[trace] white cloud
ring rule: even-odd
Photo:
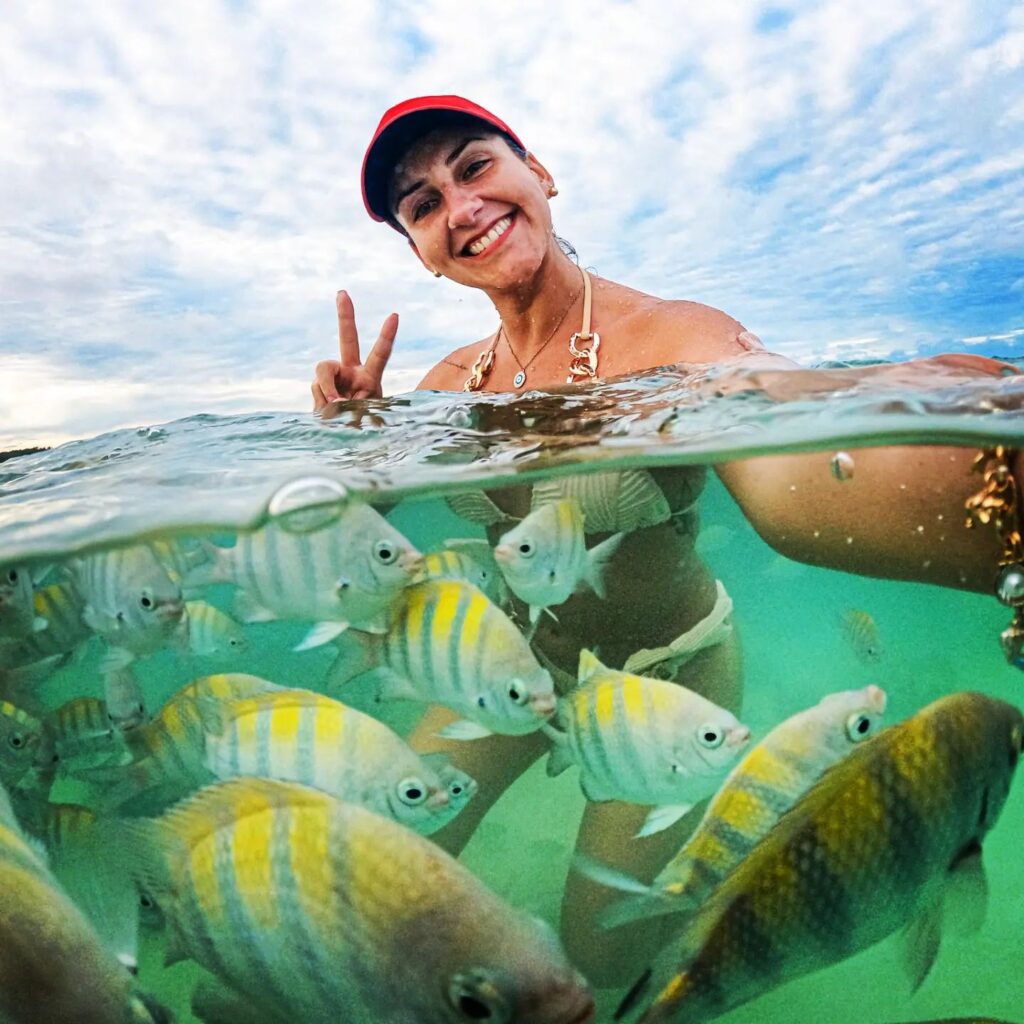
[[[403,317],[387,386],[408,387],[445,351],[493,331],[496,318],[486,297],[426,276],[397,235],[365,218],[356,181],[363,148],[383,108],[404,96],[433,91],[469,94],[508,119],[557,176],[556,226],[599,272],[658,294],[696,298],[726,308],[777,349],[809,359],[831,354],[826,338],[877,338],[870,351],[963,335],[998,337],[1020,263],[1003,278],[990,268],[1024,251],[1024,121],[1019,102],[1024,20],[1020,7],[981,19],[970,0],[829,0],[794,4],[790,21],[767,33],[756,30],[763,3],[682,6],[653,0],[469,5],[452,0],[340,6],[320,0],[295,8],[278,0],[238,4],[188,0],[164,9],[118,1],[89,8],[48,1],[12,8],[0,24],[5,103],[0,123],[0,362],[3,384],[62,396],[49,405],[19,396],[3,426],[21,438],[67,436],[194,412],[306,406],[313,363],[335,353],[334,291],[349,288],[367,344],[393,308]],[[971,322],[959,297],[967,290],[978,305]]]

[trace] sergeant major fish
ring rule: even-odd
[[[563,603],[585,583],[600,597],[604,597],[604,574],[611,559],[626,534],[615,534],[589,550],[585,547],[583,517],[577,502],[571,499],[562,499],[537,508],[518,524],[502,536],[494,549],[494,557],[511,591],[529,606],[530,623],[536,623],[542,610]]]
[[[592,1024],[595,1006],[587,985],[569,963],[548,927],[507,905],[441,848],[388,819],[314,789],[292,784],[250,778],[212,785],[158,819],[124,822],[123,843],[135,865],[133,875],[163,910],[169,931],[168,963],[189,956],[214,973],[225,985],[256,1003],[261,1018],[331,1024],[341,1019],[386,1024],[464,1024],[487,1019],[512,1024]]]
[[[208,768],[219,780],[252,775],[305,784],[361,805],[424,834],[431,834],[450,820],[448,790],[426,758],[421,758],[394,732],[378,720],[329,697],[303,690],[286,689],[227,702],[207,699],[199,702],[205,735],[205,760]]]
[[[778,820],[830,767],[838,762],[857,745],[878,732],[886,704],[886,695],[877,685],[830,694],[814,705],[779,724],[735,766],[711,801],[695,832],[649,886],[611,870],[582,863],[581,870],[607,885],[640,894],[617,904],[602,915],[602,923],[608,928],[634,919],[663,913],[692,912],[770,830]]]
[[[688,920],[682,934],[636,984],[615,1016],[623,1020],[639,1003],[647,1004],[638,1021],[686,1023],[708,1020],[780,984],[851,956],[904,927],[905,965],[916,988],[926,976],[939,948],[944,891],[953,873],[980,871],[980,844],[1003,808],[1024,742],[1024,715],[1011,705],[977,693],[960,693],[939,699],[909,719],[863,742],[804,795]]]
[[[227,614],[205,601],[196,599],[185,602],[189,623],[190,649],[194,656],[220,659],[234,657],[245,652],[247,644],[242,627]]]
[[[424,554],[423,579],[448,579],[463,580],[477,587],[494,603],[503,609],[509,604],[509,590],[495,560],[493,551],[487,541],[483,539],[461,538],[446,540],[444,549]]]
[[[79,594],[70,579],[45,586],[35,591],[33,601],[36,616],[47,622],[46,628],[16,642],[0,644],[0,666],[15,667],[39,663],[56,656],[70,653],[92,635],[90,629],[83,620],[85,601]]]
[[[497,733],[517,736],[538,730],[556,708],[551,674],[540,665],[526,640],[510,619],[477,588],[458,580],[431,580],[408,587],[393,609],[387,632],[382,636],[358,635],[356,651],[342,651],[329,672],[328,684],[337,686],[370,669],[377,673],[381,682],[381,696],[387,699],[407,699],[446,705],[466,717],[442,731],[449,737],[470,739]]]
[[[596,801],[618,800],[661,805],[651,813],[640,832],[641,836],[666,829],[701,799],[709,795],[750,738],[750,731],[730,712],[678,684],[608,669],[590,651],[582,650],[579,662],[579,686],[560,702],[554,726],[544,729],[554,742],[547,769],[549,775],[557,775],[574,763],[579,765],[581,787],[588,799]]]
[[[34,603],[34,590],[32,577],[27,567],[18,565],[0,566],[0,642],[27,637],[46,629],[48,624],[44,618],[35,614]]]
[[[328,526],[306,533],[293,533],[273,522],[253,532],[240,532],[233,548],[207,547],[211,563],[197,567],[185,578],[188,587],[220,582],[231,583],[241,589],[235,609],[245,622],[279,619],[310,620],[317,623],[296,649],[305,650],[330,642],[349,627],[376,632],[383,631],[391,604],[420,571],[423,556],[382,516],[368,504],[355,502],[345,506],[339,517]]]

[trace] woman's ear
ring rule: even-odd
[[[526,158],[526,163],[528,167],[538,180],[545,195],[551,196],[554,185],[554,179],[541,162],[531,153],[527,151]]]

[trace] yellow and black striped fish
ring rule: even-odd
[[[553,935],[535,919],[507,905],[437,845],[390,820],[316,790],[294,784],[249,778],[214,784],[155,820],[128,820],[120,827],[135,877],[163,910],[169,930],[168,962],[191,956],[233,990],[256,1002],[261,1016],[319,1024],[370,1019],[377,1024],[447,1024],[492,1019],[511,1024],[592,1024],[595,1005],[585,982],[569,963]]]
[[[35,591],[33,600],[36,616],[46,621],[46,628],[16,642],[0,644],[0,667],[18,667],[33,664],[71,651],[91,636],[91,631],[82,618],[85,601],[69,580],[48,585]]]
[[[9,701],[1,700],[0,705],[0,783],[9,788],[17,785],[35,765],[42,749],[43,733],[43,722]]]
[[[783,818],[719,887],[626,998],[615,1018],[633,1020],[632,1009],[645,1004],[638,1021],[683,1024],[708,1020],[787,981],[853,955],[912,922],[907,937],[921,940],[907,959],[915,984],[922,982],[938,949],[942,891],[951,871],[969,866],[979,870],[980,843],[1002,811],[1024,741],[1024,715],[1011,705],[977,693],[959,693],[936,701],[908,720],[869,739],[828,772]]]

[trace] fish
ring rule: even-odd
[[[481,526],[490,526],[506,522],[515,521],[515,518],[503,510],[483,491],[468,491],[445,496],[446,503],[453,512],[462,518]]]
[[[531,504],[533,509],[565,499],[571,499],[577,502],[582,511],[586,532],[627,532],[663,523],[669,519],[672,512],[664,493],[650,473],[644,470],[630,469],[618,471],[591,473],[580,473],[548,479],[534,484],[531,497]]]
[[[638,835],[649,835],[668,827],[713,791],[750,739],[751,731],[730,712],[678,684],[607,668],[586,648],[580,654],[577,687],[561,700],[553,724],[544,729],[554,743],[547,764],[548,776],[556,776],[574,764],[579,766],[582,793],[591,801],[617,800],[656,805]]]
[[[915,991],[927,976],[940,946],[944,895],[958,875],[980,875],[981,844],[1001,814],[1024,743],[1024,717],[1016,707],[979,693],[963,692],[940,698],[900,724],[882,730],[859,745],[810,788],[687,921],[682,932],[632,988],[614,1018],[683,1024],[711,1019],[783,983],[847,958],[902,929],[904,966]]]
[[[451,820],[449,792],[436,771],[385,724],[330,697],[300,689],[284,689],[261,695],[226,702],[207,699],[198,704],[203,723],[206,767],[220,780],[252,775],[305,784],[361,805],[423,834],[432,833]]]
[[[199,704],[204,699],[229,700],[272,692],[282,688],[269,681],[253,675],[233,673],[200,677],[178,690],[150,721],[120,736],[121,753],[115,760],[85,769],[69,766],[68,773],[95,790],[95,800],[106,812],[122,808],[130,801],[146,803],[147,807],[171,803],[214,778],[204,763],[204,729]]]
[[[47,620],[35,614],[33,578],[27,567],[19,565],[0,566],[0,641],[16,640],[28,637],[47,628]]]
[[[48,713],[43,720],[44,729],[52,756],[65,774],[75,767],[85,767],[108,763],[122,753],[123,748],[103,699],[86,696],[66,702]]]
[[[608,928],[636,919],[666,913],[692,912],[776,824],[781,817],[826,771],[881,728],[887,698],[883,689],[871,684],[865,688],[834,693],[776,726],[734,767],[710,803],[696,830],[649,886],[605,868],[592,873],[584,862],[582,869],[598,881],[639,894],[612,907],[602,916],[601,923]]]
[[[20,784],[35,765],[42,749],[43,725],[42,720],[4,699],[0,704],[0,784],[9,789]]]
[[[624,538],[624,533],[615,534],[589,550],[585,547],[583,517],[578,503],[571,498],[536,507],[525,519],[503,535],[494,549],[494,557],[511,591],[529,606],[529,621],[535,624],[542,610],[563,603],[577,590],[587,584],[600,598],[605,596],[604,576],[609,562]]]
[[[881,659],[882,649],[877,626],[873,617],[867,611],[852,609],[843,613],[840,617],[840,626],[844,636],[859,660],[869,664],[876,663]]]
[[[186,587],[228,582],[239,588],[235,611],[243,621],[310,620],[316,624],[295,649],[304,651],[331,642],[349,627],[378,633],[383,631],[391,605],[401,592],[421,572],[422,556],[378,511],[365,503],[352,502],[329,526],[307,533],[293,533],[272,522],[255,531],[239,533],[234,547],[224,549],[208,543],[209,564],[199,566],[186,576]]]
[[[172,581],[149,546],[139,543],[68,560],[65,569],[83,601],[82,619],[87,626],[105,640],[111,649],[104,659],[102,671],[107,672],[122,668],[137,658],[150,654],[166,646],[185,648],[188,642],[188,621],[180,585]]]
[[[420,757],[433,764],[442,783],[446,787],[449,797],[449,809],[446,823],[451,820],[471,801],[478,791],[478,782],[466,772],[451,763],[444,755],[427,754]]]
[[[423,579],[450,579],[463,580],[472,584],[482,591],[491,601],[503,609],[509,606],[510,592],[500,571],[489,543],[485,539],[458,538],[445,540],[445,549],[424,554]]]
[[[336,687],[369,670],[378,676],[381,699],[403,699],[442,704],[461,713],[465,717],[443,729],[443,736],[470,740],[492,734],[521,735],[539,730],[556,708],[551,674],[541,666],[525,638],[508,616],[473,585],[461,580],[429,580],[407,587],[393,609],[387,632],[382,636],[355,634],[356,650],[341,652],[327,674],[328,687]]]
[[[191,653],[199,657],[216,658],[220,659],[234,657],[245,652],[247,643],[242,627],[229,615],[205,601],[196,599],[185,602],[189,623],[189,640]]]
[[[341,1020],[379,1024],[431,1024],[492,1019],[511,1024],[593,1024],[595,1003],[586,982],[569,963],[552,931],[538,920],[510,907],[440,847],[389,819],[315,789],[272,780],[246,778],[211,785],[156,819],[127,819],[118,827],[133,879],[156,899],[168,922],[167,963],[191,956],[230,989],[256,1003],[261,1017],[319,1024]]]
[[[0,978],[0,1018],[7,1024],[37,1024],[54,1021],[73,1021],[77,1024],[158,1024],[171,1018],[156,1014],[152,1004],[137,990],[130,970],[104,945],[93,926],[50,871],[42,856],[26,837],[16,819],[7,794],[0,787]],[[101,863],[95,865],[94,881],[112,882]],[[106,894],[116,898],[115,888]]]
[[[82,617],[86,603],[69,580],[50,584],[35,591],[33,604],[36,615],[47,622],[46,628],[16,642],[0,643],[0,666],[14,668],[42,662],[55,656],[69,654],[90,638],[92,634]]]

